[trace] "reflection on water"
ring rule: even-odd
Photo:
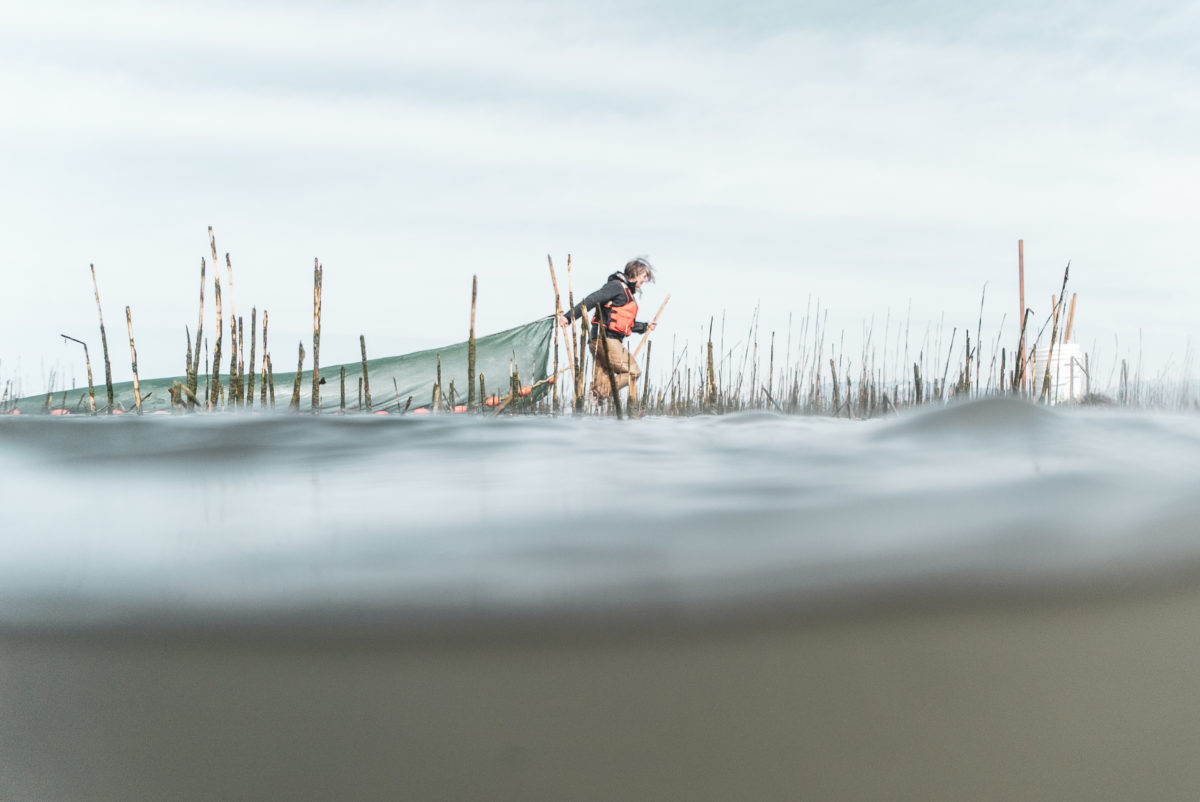
[[[336,620],[435,615],[456,618],[693,609],[736,601],[801,605],[916,588],[984,586],[994,591],[1175,567],[1200,557],[1193,526],[1200,513],[1200,418],[1142,413],[1045,409],[1014,401],[990,400],[867,423],[753,414],[677,419],[287,417],[283,415],[164,418],[0,419],[0,505],[0,626],[172,621]]]

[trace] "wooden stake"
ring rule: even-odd
[[[111,414],[113,409],[113,387],[111,375],[111,368],[107,346],[105,329],[95,273],[94,263],[91,267],[94,291],[100,323],[100,330],[104,360],[107,398],[106,414]]]
[[[554,374],[558,375],[558,317],[562,314],[561,305],[561,298],[551,257],[548,253],[547,258],[555,296],[554,345]],[[572,336],[566,338],[573,384],[575,364],[573,342],[573,326],[572,329]],[[553,402],[556,412],[558,405],[558,392],[556,383],[553,392]]]
[[[229,279],[230,309],[230,325],[231,329],[229,381],[229,406],[236,406],[240,400],[240,389],[241,385],[238,362],[239,344],[238,318],[233,304],[232,285],[232,270],[228,252],[226,258]]]
[[[128,329],[131,353],[135,403],[138,415],[142,415],[142,408],[138,370],[137,363],[137,356],[132,329],[131,313],[129,305],[126,307],[127,325]]]
[[[289,405],[289,411],[298,411],[300,402],[300,389],[302,377],[302,369],[305,353],[302,341],[299,344],[299,351],[298,365],[294,380],[293,392],[291,401]]]
[[[82,341],[64,334],[59,334],[65,339],[78,343],[83,347],[85,355],[85,361],[88,379],[89,399],[89,410],[92,415],[96,415],[95,394],[93,377],[88,350],[86,343]]]
[[[346,374],[345,367],[343,364],[340,369],[340,399],[339,410],[344,413],[345,410],[345,378]]]
[[[468,345],[468,401],[467,406],[469,410],[475,409],[476,401],[474,383],[471,379],[475,374],[476,360],[476,351],[475,328],[477,293],[477,275],[473,275],[472,286],[470,322]]]
[[[260,406],[265,409],[267,405],[268,382],[267,381],[268,377],[267,364],[269,356],[267,336],[268,332],[268,310],[264,310],[264,316],[262,329],[263,351],[263,371],[260,398]],[[274,405],[272,399],[272,409]]]
[[[244,356],[245,345],[244,338],[244,320],[240,315],[237,319],[237,351],[236,372],[237,376],[235,393],[237,406],[246,406],[244,376],[245,369]]]
[[[365,344],[365,336],[360,334],[360,342],[362,365],[363,393],[365,397],[366,412],[371,412],[371,400],[367,362],[367,354]]]
[[[219,403],[221,382],[220,377],[220,364],[223,335],[221,288],[218,273],[214,278],[214,301],[216,313],[216,328],[218,332],[218,338],[214,346],[212,365],[212,376],[209,403],[210,410]]]
[[[574,411],[578,412],[582,411],[584,400],[584,377],[585,345],[583,332],[586,331],[586,325],[581,319],[578,349],[573,348],[576,335],[574,312],[570,325],[571,336],[569,340],[573,354]],[[568,284],[568,303],[571,310],[575,309],[573,294],[572,256],[568,253],[567,262]]]
[[[193,382],[193,357],[192,342],[189,328],[185,325],[186,353],[185,363],[186,365],[184,387],[187,391],[180,399],[181,404],[186,407],[190,407],[191,403],[184,400],[190,394],[192,394],[191,386]]]
[[[440,353],[436,355],[436,382],[433,389],[432,400],[432,407],[431,412],[436,413],[441,412],[442,389],[441,391],[442,382]]]
[[[200,298],[197,333],[195,340],[195,346],[192,352],[192,359],[189,369],[189,388],[191,392],[188,403],[189,408],[193,408],[196,404],[196,396],[198,388],[198,375],[204,315],[204,296],[206,279],[205,275],[206,263],[202,256],[201,262],[200,281]]]
[[[321,302],[323,270],[318,260],[314,258],[314,322],[313,345],[312,394],[312,410],[319,412],[320,408],[319,353],[321,322]]]
[[[251,338],[250,361],[247,373],[246,404],[248,408],[253,406],[256,373],[255,369],[256,357],[256,345],[257,341],[256,330],[256,307],[252,307]]]

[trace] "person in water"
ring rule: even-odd
[[[610,365],[617,390],[630,385],[631,376],[635,383],[641,372],[624,344],[624,338],[633,333],[644,333],[655,329],[657,324],[636,321],[638,306],[636,298],[645,283],[654,281],[654,269],[646,258],[639,257],[628,262],[622,271],[611,274],[605,285],[585,298],[574,308],[558,316],[559,325],[566,327],[574,320],[582,317],[587,307],[594,310],[590,332],[591,349],[594,357],[593,394],[598,399],[607,399],[613,392],[608,370]]]

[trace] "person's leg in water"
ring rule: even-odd
[[[611,363],[617,391],[629,385],[631,373],[635,381],[640,377],[640,370],[623,343],[613,338],[599,338],[591,343],[594,360],[593,367],[593,393],[599,399],[606,399],[611,395],[612,389],[607,367]]]

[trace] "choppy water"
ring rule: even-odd
[[[0,627],[124,625],[412,625],[450,622],[694,618],[754,606],[793,611],[824,604],[883,604],[898,595],[944,591],[997,593],[1121,586],[1200,565],[1200,417],[1093,410],[1049,410],[1014,401],[993,400],[865,422],[757,414],[618,422],[610,419],[225,416],[174,418],[10,418],[0,420]]]

